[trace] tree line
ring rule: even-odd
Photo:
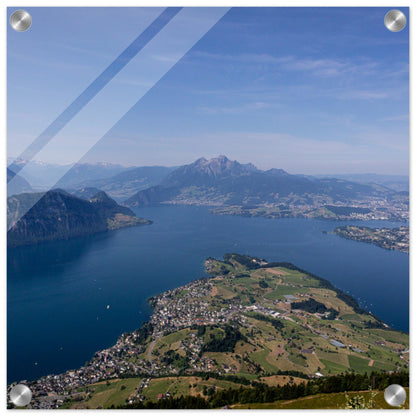
[[[296,302],[291,303],[292,310],[295,309],[299,309],[313,314],[314,313],[325,314],[323,313],[329,312],[328,320],[329,319],[333,320],[337,317],[339,313],[335,309],[331,308],[327,308],[323,303],[319,302],[312,298],[304,301]]]
[[[352,373],[344,374],[311,380],[298,384],[286,384],[282,386],[269,386],[261,382],[252,383],[252,387],[231,388],[222,390],[217,390],[207,398],[196,396],[183,396],[161,400],[154,402],[139,402],[132,404],[127,404],[118,408],[165,409],[212,409],[237,404],[260,403],[268,403],[280,400],[290,400],[321,393],[337,393],[349,391],[358,391],[371,389],[376,390],[384,390],[389,384],[398,384],[404,387],[409,387],[409,373],[405,372],[388,373],[372,372],[369,374],[358,374]]]
[[[224,336],[220,338],[214,338],[206,342],[202,348],[201,352],[233,352],[236,344],[239,340],[246,341],[246,337],[236,328],[230,325],[226,325],[222,328],[224,331]]]

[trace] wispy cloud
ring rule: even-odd
[[[369,75],[374,73],[379,65],[377,62],[365,60],[361,60],[358,62],[344,60],[330,59],[297,59],[295,58],[285,64],[287,70],[293,70],[307,72],[312,75],[320,77],[332,77],[343,76],[347,74],[352,74]]]
[[[347,89],[347,90],[337,92],[333,92],[333,96],[338,99],[343,100],[361,100],[370,101],[382,99],[385,99],[389,97],[389,93],[382,91],[360,90],[351,90]]]
[[[94,63],[84,63],[69,61],[63,61],[43,59],[32,55],[31,56],[19,53],[13,52],[8,52],[8,58],[9,60],[13,59],[15,63],[22,65],[28,65],[58,70],[64,70],[68,72],[87,70],[94,68]]]
[[[191,91],[196,94],[214,96],[218,98],[227,99],[243,100],[250,103],[257,102],[263,103],[263,106],[257,106],[257,109],[263,109],[277,106],[282,107],[295,100],[299,102],[311,101],[316,102],[323,99],[333,99],[341,101],[367,101],[372,102],[377,100],[394,99],[400,98],[396,89],[360,89],[356,86],[352,87],[349,86],[333,88],[329,87],[324,88],[318,85],[314,85],[303,83],[296,85],[277,85],[268,87],[251,85],[238,88],[199,90]],[[247,110],[251,109],[250,104],[246,104]],[[406,93],[406,89],[401,89],[402,93]],[[219,113],[220,111],[214,111],[210,114]]]
[[[380,64],[365,57],[352,60],[329,58],[311,58],[298,57],[294,55],[280,56],[276,56],[269,54],[255,54],[251,53],[243,54],[217,54],[197,51],[190,55],[190,60],[202,60],[215,62],[216,66],[219,63],[227,64],[232,63],[237,64],[275,66],[277,69],[285,71],[295,71],[304,72],[310,75],[322,77],[328,77],[341,76],[347,74],[351,74],[370,75],[375,73]]]
[[[409,114],[402,114],[400,115],[392,116],[390,117],[382,118],[381,121],[395,121],[393,122],[399,121],[408,122],[409,120]]]
[[[150,57],[156,61],[163,62],[177,62],[177,56],[173,55],[172,56],[166,55],[153,55]]]
[[[269,105],[291,101],[295,98],[301,100],[333,99],[347,101],[365,101],[372,102],[381,100],[398,98],[398,91],[402,94],[408,94],[408,63],[400,62],[392,66],[373,58],[365,57],[344,58],[324,57],[300,57],[293,55],[277,56],[265,53],[254,53],[232,54],[199,52],[195,51],[186,58],[186,63],[191,65],[212,66],[212,71],[218,73],[221,69],[231,80],[230,84],[221,88],[191,89],[191,93],[212,95],[224,99],[239,98],[249,102],[263,101]],[[210,113],[220,113],[219,109]],[[222,112],[227,113],[226,108]]]
[[[253,102],[240,105],[236,106],[221,106],[215,107],[217,106],[204,106],[199,108],[198,111],[202,114],[241,114],[254,111],[266,109],[271,107],[271,104],[269,103],[259,101],[257,102]]]
[[[291,56],[287,56],[279,57],[264,53],[265,54],[250,53],[234,54],[218,53],[214,53],[199,51],[194,51],[188,55],[186,59],[191,62],[197,63],[201,60],[208,61],[212,61],[216,63],[233,63],[256,64],[280,64],[291,60],[294,58]]]

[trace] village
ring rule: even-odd
[[[404,226],[396,228],[374,228],[354,226],[347,226],[337,227],[334,231],[334,233],[344,238],[373,244],[388,250],[396,250],[409,253],[409,226]]]
[[[71,370],[59,375],[49,375],[32,382],[20,381],[32,389],[33,397],[30,407],[41,409],[60,408],[65,401],[81,399],[88,393],[88,386],[97,383],[126,378],[143,378],[133,395],[127,399],[129,403],[144,400],[144,393],[152,378],[179,375],[181,370],[176,361],[182,360],[183,374],[190,375],[197,373],[236,374],[236,365],[219,364],[213,358],[203,354],[204,338],[199,335],[198,328],[229,324],[249,328],[254,326],[247,321],[250,314],[259,314],[273,320],[288,321],[327,340],[334,347],[344,349],[349,348],[363,353],[354,343],[347,345],[336,336],[337,331],[328,332],[327,326],[309,322],[307,318],[313,314],[315,323],[327,318],[329,312],[310,314],[302,310],[292,308],[292,302],[301,299],[310,299],[309,294],[301,293],[296,296],[290,294],[272,301],[266,298],[246,306],[236,298],[226,301],[212,294],[217,290],[215,283],[224,276],[218,276],[210,279],[204,278],[192,282],[182,287],[167,291],[150,299],[154,312],[149,322],[144,324],[141,329],[121,335],[113,347],[96,352],[90,362],[76,370]],[[191,329],[188,335],[181,339],[175,352],[169,349],[160,355],[157,349],[159,340],[186,328]],[[315,349],[302,347],[300,354],[315,354]],[[294,290],[298,290],[299,285],[285,284]],[[310,377],[322,377],[321,372],[316,372]],[[207,271],[211,266],[211,260],[206,260]],[[397,351],[405,361],[403,355],[409,351]],[[169,392],[165,392],[161,398],[169,398]],[[228,279],[228,287],[233,286]]]
[[[247,206],[241,205],[225,205],[217,207],[211,209],[211,212],[220,215],[232,215],[254,217],[277,218],[312,218],[344,221],[351,220],[367,221],[370,220],[385,220],[397,222],[407,222],[409,219],[409,211],[408,198],[393,200],[382,197],[368,197],[365,201],[356,199],[337,202],[331,198],[318,196],[308,199],[301,197],[293,196],[279,199],[279,203],[267,203],[256,206],[251,205]]]

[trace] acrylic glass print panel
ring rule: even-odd
[[[7,363],[8,407],[20,407],[11,393],[19,384],[28,387],[33,395],[26,408],[277,408],[396,408],[385,401],[384,391],[390,384],[399,384],[409,396],[409,19],[407,7],[400,9],[406,19],[406,27],[394,32],[384,25],[387,8],[50,8],[26,8],[32,19],[30,28],[19,32],[8,24],[8,188]],[[8,19],[19,9],[8,8]]]

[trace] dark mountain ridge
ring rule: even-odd
[[[9,197],[7,206],[8,224],[14,224],[7,234],[9,247],[34,244],[46,241],[61,240],[129,226],[149,224],[152,222],[137,217],[129,208],[120,206],[103,192],[98,193],[88,200],[76,197],[59,188],[43,193],[25,193]],[[23,217],[16,221],[24,211]]]

